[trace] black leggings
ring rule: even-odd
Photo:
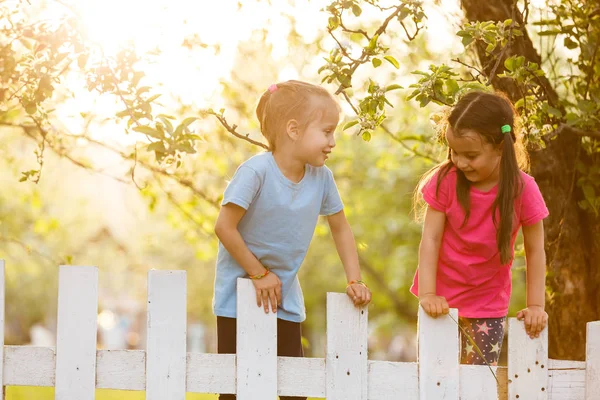
[[[506,324],[506,317],[498,318],[464,318],[459,318],[461,342],[461,363],[465,364],[486,365],[486,363],[492,366],[497,364],[500,355]],[[486,360],[482,359],[473,343],[465,336],[465,332],[472,338]]]
[[[300,323],[277,319],[277,356],[300,357],[304,356],[301,340],[301,328]],[[219,354],[236,354],[236,318],[217,317],[217,350]],[[235,400],[236,396],[232,394],[219,394],[219,400]],[[306,400],[306,397],[299,397],[281,396],[280,400]]]

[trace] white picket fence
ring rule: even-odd
[[[587,324],[587,362],[578,362],[547,359],[547,330],[537,339],[529,339],[521,322],[509,319],[508,367],[493,367],[499,384],[488,367],[459,365],[459,329],[450,317],[433,319],[419,311],[419,363],[369,361],[367,345],[367,308],[354,308],[345,294],[331,293],[327,294],[327,358],[300,358],[278,357],[276,353],[276,314],[266,314],[255,305],[253,284],[244,278],[238,281],[237,355],[186,353],[186,273],[182,271],[150,271],[148,278],[147,350],[97,350],[98,271],[96,267],[61,266],[59,272],[57,347],[4,346],[3,328],[0,332],[0,382],[5,386],[55,386],[55,400],[93,400],[96,388],[145,391],[147,400],[185,400],[185,392],[206,393],[237,393],[239,400],[274,400],[277,395],[317,397],[332,400],[439,400],[443,399],[462,400],[510,399],[535,400],[600,399],[600,321]],[[4,262],[0,260],[0,327],[4,327]],[[455,319],[458,311],[451,310]]]

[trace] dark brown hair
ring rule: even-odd
[[[293,80],[272,85],[264,92],[259,101],[256,111],[257,118],[260,122],[261,132],[267,140],[269,144],[269,150],[275,151],[278,135],[285,131],[287,122],[292,119],[296,119],[302,126],[306,126],[316,111],[310,104],[310,99],[314,96],[321,96],[331,100],[339,110],[339,106],[333,97],[327,90],[322,87],[301,81]]]
[[[454,135],[460,136],[467,131],[475,131],[488,143],[494,145],[502,145],[502,153],[500,165],[498,192],[494,203],[492,219],[497,229],[497,240],[501,263],[508,264],[512,258],[511,240],[514,214],[514,200],[522,191],[523,183],[520,173],[520,169],[527,170],[528,166],[528,158],[523,146],[521,136],[516,134],[518,126],[516,122],[517,118],[515,110],[509,99],[501,93],[492,93],[477,91],[473,91],[464,95],[451,110],[446,123],[452,130]],[[442,180],[454,166],[451,157],[450,148],[446,160],[426,173],[421,179],[415,193],[415,205],[421,203],[421,189],[437,174],[436,196]],[[465,212],[464,226],[470,215],[470,188],[471,184],[462,171],[456,168],[457,179],[456,188],[458,201]],[[501,128],[505,125],[510,126],[510,132],[503,133]],[[441,135],[441,139],[445,141],[445,130]],[[496,209],[499,215],[499,224],[496,218]]]

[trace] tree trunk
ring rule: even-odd
[[[577,161],[589,168],[593,165],[600,165],[599,156],[589,157],[581,147],[581,138],[565,130],[559,133],[555,139],[547,141],[545,149],[530,153],[531,161],[531,172],[539,185],[551,215],[545,220],[545,241],[548,269],[547,284],[550,294],[546,309],[549,315],[549,350],[551,358],[585,360],[586,326],[587,321],[600,320],[600,218],[580,208],[578,204],[584,197],[577,183],[579,175],[575,167]],[[487,55],[483,47],[477,47],[477,53],[483,69],[495,88],[504,92],[514,101],[522,97],[516,85],[509,78],[498,78],[497,74],[504,72],[504,60],[511,55],[523,55],[527,60],[541,64],[540,57],[526,31],[522,37],[517,37],[505,52],[498,52],[492,56]],[[518,10],[513,10],[514,0],[504,0],[491,2],[474,0],[461,0],[468,21],[502,21],[510,19],[522,25],[522,17]],[[547,101],[556,107],[558,102],[558,95],[546,77],[541,77],[538,83],[543,87]]]

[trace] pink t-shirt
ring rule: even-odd
[[[424,199],[429,206],[446,214],[446,221],[438,261],[436,294],[446,298],[451,308],[458,308],[460,316],[470,318],[499,318],[507,315],[512,286],[511,279],[511,262],[506,265],[501,265],[496,236],[496,229],[492,217],[493,204],[497,195],[498,185],[486,192],[471,187],[471,213],[466,225],[462,226],[465,214],[457,199],[456,188],[457,174],[454,166],[442,180],[436,197],[437,174],[426,184],[422,191]],[[521,171],[524,186],[522,192],[515,201],[515,215],[511,245],[513,247],[520,225],[531,225],[547,217],[549,213],[539,189],[533,177]],[[410,290],[418,297],[418,270]]]

